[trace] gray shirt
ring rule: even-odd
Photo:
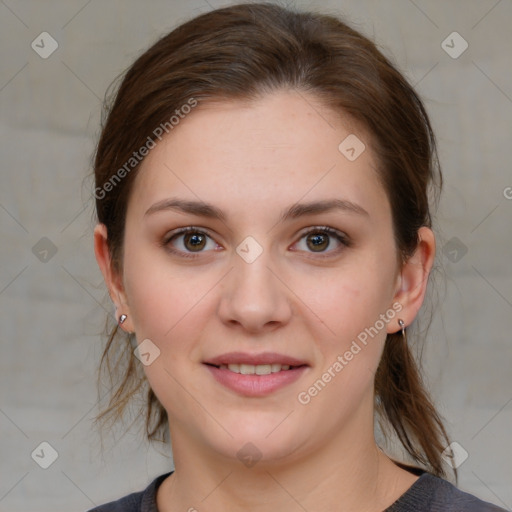
[[[452,484],[427,472],[422,472],[418,480],[397,500],[383,512],[506,512],[506,510],[486,502],[480,500],[472,495],[459,490]],[[88,512],[158,512],[156,504],[156,495],[158,487],[170,473],[158,477],[143,491],[131,494],[119,500],[94,508]]]

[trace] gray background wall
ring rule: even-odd
[[[171,28],[196,14],[234,2],[194,1],[2,0],[0,6],[1,69],[0,74],[0,142],[2,150],[0,181],[0,343],[0,511],[80,511],[146,486],[150,479],[170,468],[169,455],[140,441],[136,428],[102,448],[91,420],[96,410],[95,370],[102,343],[100,337],[106,313],[113,314],[92,251],[93,214],[89,181],[82,182],[90,171],[90,157],[98,131],[101,100],[109,83],[144,49]],[[461,488],[510,510],[512,506],[512,348],[510,340],[512,309],[512,175],[511,171],[512,69],[510,64],[512,4],[509,0],[391,0],[299,1],[294,5],[346,15],[355,27],[376,39],[385,52],[391,55],[424,97],[438,135],[446,186],[437,217],[439,246],[437,282],[440,300],[424,351],[425,375],[453,438],[469,455],[459,467]],[[45,60],[30,46],[34,39],[43,54],[51,49],[51,41],[40,33],[47,32],[58,42],[58,49]],[[51,448],[38,446],[45,440],[59,455],[46,470],[39,466],[52,462]],[[452,33],[456,30],[470,46],[458,57],[465,43]]]

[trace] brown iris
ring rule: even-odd
[[[195,232],[190,233],[186,233],[184,236],[184,244],[187,249],[191,251],[199,251],[203,249],[205,245],[206,241],[206,235]],[[190,245],[187,244],[190,242]]]
[[[308,235],[307,240],[308,247],[314,251],[319,252],[325,249],[329,246],[329,238],[327,234],[323,233],[316,233]]]

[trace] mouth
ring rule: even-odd
[[[206,364],[222,370],[227,370],[234,373],[245,375],[267,375],[283,371],[287,371],[296,369],[307,365],[290,366],[292,365],[278,363],[268,364],[258,364],[258,365],[243,363],[238,363],[214,365],[207,363]]]
[[[273,353],[250,354],[237,352],[226,354],[204,361],[204,364],[216,381],[232,391],[245,396],[259,397],[267,395],[293,383],[305,372],[310,365],[304,361],[281,354]]]

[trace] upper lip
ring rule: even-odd
[[[306,361],[291,357],[287,355],[271,352],[267,352],[256,354],[241,352],[230,352],[208,359],[203,363],[218,366],[222,365],[237,364],[266,365],[267,364],[280,364],[292,366],[300,366],[307,365]]]

